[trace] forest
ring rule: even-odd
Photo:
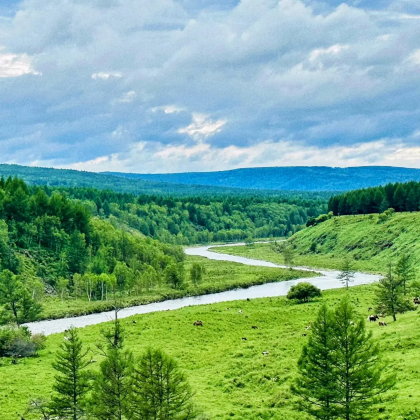
[[[332,211],[334,215],[347,215],[360,214],[381,213],[391,208],[398,212],[407,212],[418,211],[420,207],[420,182],[412,182],[403,183],[389,183],[384,186],[355,190],[331,197],[328,203],[328,211]]]
[[[161,242],[182,245],[205,243],[216,241],[237,241],[249,238],[261,238],[289,236],[304,227],[307,219],[326,212],[326,201],[320,197],[309,198],[296,196],[284,197],[245,197],[231,196],[183,197],[148,195],[135,195],[91,188],[67,188],[58,190],[72,199],[79,200],[88,209],[92,216],[97,216],[110,221],[115,225],[123,224]],[[56,189],[43,187],[46,194],[51,195]]]
[[[41,310],[40,303],[44,296],[52,296],[57,294],[63,298],[69,294],[76,299],[82,297],[87,300],[107,300],[116,294],[125,295],[138,291],[143,284],[153,284],[163,279],[167,279],[175,289],[182,274],[184,254],[180,247],[167,245],[137,233],[129,232],[115,227],[107,221],[93,218],[85,204],[57,191],[48,196],[43,189],[29,187],[21,180],[16,178],[0,179],[0,303],[5,306],[2,315],[2,322],[12,320],[18,324],[37,319]]]

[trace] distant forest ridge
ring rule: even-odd
[[[168,181],[157,181],[123,177],[105,173],[98,173],[83,171],[25,166],[17,165],[0,164],[0,176],[7,178],[16,176],[24,180],[27,184],[53,187],[73,188],[77,187],[92,188],[103,190],[109,190],[136,195],[146,194],[156,196],[194,197],[199,196],[230,196],[289,197],[297,195],[304,198],[320,198],[327,199],[331,196],[331,192],[315,192],[293,191],[289,189],[283,191],[275,190],[261,190],[215,186],[172,183]]]
[[[261,190],[328,191],[347,191],[362,188],[372,187],[389,183],[413,181],[420,181],[420,169],[415,169],[399,167],[371,166],[340,168],[313,166],[297,166],[293,167],[277,167],[247,168],[215,172],[192,172],[168,174],[144,174],[109,172],[106,174],[132,179],[160,182],[168,182],[189,185],[205,185],[215,187],[241,188]]]
[[[420,210],[420,182],[412,182],[403,183],[390,183],[383,186],[352,191],[331,197],[328,204],[328,210],[333,212],[336,215],[347,215],[360,214],[381,213],[389,208],[393,208],[397,212],[416,211]]]

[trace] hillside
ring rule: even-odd
[[[322,268],[340,269],[343,260],[347,255],[354,258],[353,267],[359,271],[386,273],[389,262],[395,264],[402,253],[412,254],[415,260],[420,264],[420,212],[413,213],[396,213],[384,222],[378,223],[378,215],[363,215],[335,217],[315,226],[306,228],[298,232],[289,239],[295,249],[293,265],[297,266],[301,265]],[[284,265],[284,259],[282,254],[276,250],[272,243],[257,243],[252,246],[216,248],[212,251],[265,260]]]
[[[420,180],[420,169],[414,169],[398,167],[383,167],[368,166],[364,167],[337,168],[327,167],[281,167],[247,168],[226,171],[212,172],[198,172],[167,174],[146,174],[120,173],[114,172],[109,174],[130,179],[136,179],[192,185],[203,185],[223,187],[277,190],[320,191],[344,191],[375,186],[392,182],[405,182],[413,180]]]
[[[214,187],[210,188],[206,186],[177,184],[159,181],[136,179],[129,179],[108,174],[104,174],[82,171],[12,165],[0,164],[0,177],[16,176],[22,179],[27,183],[31,185],[46,185],[50,187],[86,187],[95,188],[103,190],[111,190],[124,193],[158,195],[195,196],[200,196],[217,195],[221,196],[232,195],[255,195],[255,191],[233,188]],[[280,192],[272,191],[261,191],[259,195],[277,196]],[[291,195],[287,192],[283,192],[283,195]]]

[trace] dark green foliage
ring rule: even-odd
[[[131,410],[134,420],[187,420],[197,418],[192,405],[192,398],[193,394],[185,376],[180,370],[174,360],[159,350],[148,349],[140,359],[134,370],[133,387],[133,391],[131,403]]]
[[[164,273],[166,282],[172,287],[176,289],[181,289],[184,282],[185,276],[184,270],[182,264],[171,264],[166,268]]]
[[[7,312],[6,319],[12,319],[18,325],[27,322],[36,320],[41,312],[41,305],[32,298],[24,287],[18,276],[14,275],[10,270],[3,270],[0,274],[0,303],[3,304]]]
[[[133,357],[130,351],[124,349],[124,333],[116,313],[116,317],[113,326],[112,331],[104,332],[105,343],[105,347],[99,346],[106,358],[101,362],[99,372],[95,377],[91,401],[91,408],[92,416],[98,420],[128,420],[132,418],[131,411],[129,407],[129,401],[131,394],[131,387],[133,363]]]
[[[203,265],[198,263],[194,263],[191,268],[190,273],[190,277],[193,284],[198,285],[202,280],[203,276],[205,273],[205,269]]]
[[[394,274],[391,263],[389,264],[388,273],[377,283],[376,294],[376,298],[377,312],[392,316],[394,321],[397,321],[396,315],[413,309],[413,304],[404,297],[404,283]]]
[[[352,191],[331,197],[328,204],[328,210],[333,212],[334,215],[347,215],[358,214],[381,213],[389,208],[393,208],[396,212],[413,211],[418,211],[420,208],[420,182],[412,182],[389,184],[382,186]]]
[[[298,369],[299,375],[292,387],[292,391],[301,398],[302,409],[317,418],[330,420],[335,418],[336,409],[335,402],[339,399],[338,391],[336,387],[335,367],[334,328],[334,319],[333,315],[324,304],[319,311],[318,316],[311,328],[311,333],[307,344],[303,347],[301,356],[298,362]]]
[[[321,296],[321,290],[315,286],[310,283],[306,282],[300,282],[296,285],[291,287],[287,295],[287,299],[293,300],[295,299],[301,302],[308,302],[313,299]]]
[[[45,346],[45,336],[41,335],[36,335],[32,336],[26,327],[9,326],[0,327],[0,357],[9,356],[7,357],[19,358],[36,356],[39,350],[43,349]]]
[[[384,365],[381,361],[379,348],[372,338],[372,333],[366,332],[364,320],[358,317],[349,301],[345,297],[333,315],[324,305],[320,311],[307,345],[303,349],[298,365],[299,375],[293,390],[302,400],[302,408],[306,411],[318,418],[328,420],[336,419],[351,420],[362,420],[376,418],[375,405],[381,402],[381,396],[395,385],[395,375],[384,376],[383,371]]]
[[[395,271],[399,282],[401,283],[403,290],[405,296],[407,293],[407,286],[411,282],[416,278],[415,262],[413,256],[405,253],[401,255],[401,256],[396,265]]]
[[[85,369],[90,363],[87,359],[88,350],[84,350],[75,328],[71,328],[66,335],[60,350],[57,353],[56,360],[53,364],[54,369],[58,372],[55,378],[55,382],[53,386],[54,393],[51,403],[51,409],[53,413],[61,419],[77,420],[84,418],[86,409],[87,399],[87,395],[90,389],[90,385],[89,376]]]

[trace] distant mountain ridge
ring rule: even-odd
[[[241,188],[263,190],[326,191],[344,191],[381,185],[391,182],[397,182],[420,181],[420,169],[384,166],[373,166],[351,167],[346,168],[314,166],[295,166],[293,167],[275,167],[247,168],[214,172],[190,172],[167,174],[143,174],[112,172],[105,172],[105,174],[132,179],[138,179],[159,182],[165,182],[188,185],[205,185],[215,187]]]

